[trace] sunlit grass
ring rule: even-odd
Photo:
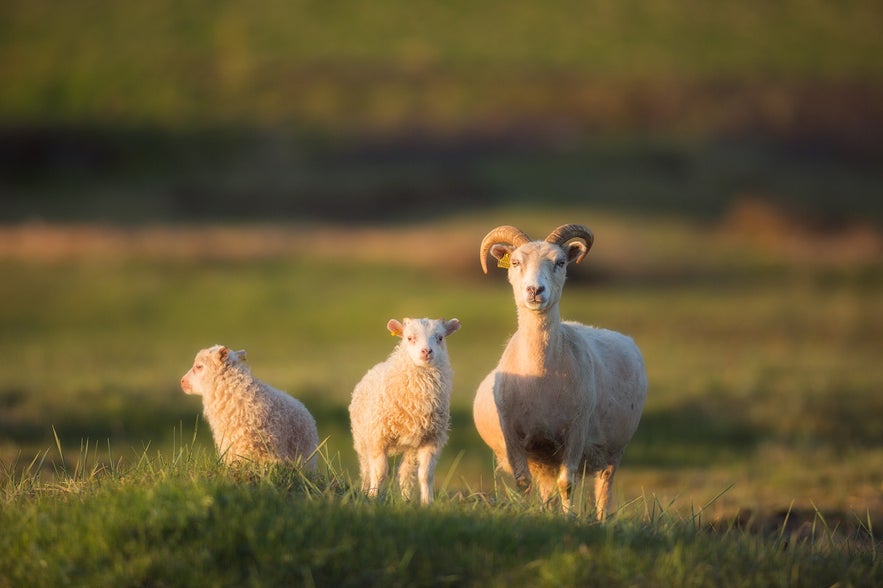
[[[581,585],[592,582],[663,585],[802,585],[843,583],[872,584],[883,579],[871,515],[844,522],[831,520],[818,508],[805,514],[788,508],[781,523],[707,517],[715,502],[731,490],[723,486],[704,504],[643,493],[617,509],[607,523],[598,524],[591,518],[571,518],[540,507],[505,484],[485,492],[451,492],[447,487],[457,463],[445,474],[435,503],[429,507],[403,502],[391,482],[382,498],[372,500],[362,495],[348,470],[323,446],[319,448],[320,468],[314,475],[286,466],[224,468],[213,454],[177,428],[171,452],[145,450],[131,465],[93,468],[88,447],[65,460],[78,464],[72,469],[61,466],[55,477],[43,480],[38,471],[0,472],[0,524],[0,578],[5,585],[114,584],[160,583],[165,585],[314,583],[339,585],[441,583],[464,585]]]
[[[181,393],[178,382],[198,349],[218,342],[247,350],[255,375],[303,400],[317,418],[320,435],[343,469],[356,471],[346,410],[353,384],[394,346],[384,327],[388,318],[407,316],[457,316],[465,327],[448,343],[455,370],[451,438],[439,466],[439,479],[451,493],[479,494],[498,488],[491,453],[475,434],[470,408],[477,384],[494,365],[515,323],[511,291],[500,271],[483,277],[473,256],[485,223],[456,218],[424,226],[429,242],[421,246],[420,231],[389,230],[387,245],[377,238],[356,260],[344,250],[336,258],[327,250],[280,249],[271,255],[229,259],[145,252],[121,238],[118,248],[86,258],[8,259],[2,262],[0,330],[0,458],[11,470],[56,473],[39,455],[62,448],[66,472],[77,471],[70,458],[83,448],[103,467],[129,466],[146,448],[169,452],[168,429],[181,425],[199,447],[212,450],[207,426],[195,426],[200,400]],[[743,508],[777,510],[790,504],[859,511],[880,506],[881,456],[875,450],[883,410],[876,385],[883,378],[877,350],[883,326],[879,272],[872,266],[808,266],[781,259],[735,258],[728,235],[669,219],[641,221],[640,231],[621,218],[574,209],[551,214],[519,209],[508,217],[534,234],[562,219],[588,218],[599,238],[594,251],[573,273],[562,302],[563,317],[626,332],[636,339],[646,359],[651,388],[641,425],[614,484],[620,505],[645,491],[704,502],[732,484],[733,488],[714,504],[716,514],[733,513]],[[444,252],[436,257],[419,254],[419,246]],[[184,239],[185,230],[164,237]],[[318,228],[310,238],[322,242]]]

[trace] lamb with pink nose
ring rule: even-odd
[[[405,319],[401,322],[393,318],[386,325],[390,333],[402,339],[386,360],[372,367],[355,387],[349,409],[354,446],[359,458],[362,491],[376,497],[388,475],[388,456],[403,454],[398,472],[399,484],[403,496],[409,499],[416,478],[419,483],[421,504],[432,503],[434,470],[442,448],[447,443],[450,418],[450,400],[453,375],[445,339],[461,327],[457,319]]]

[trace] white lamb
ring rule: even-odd
[[[224,462],[230,464],[240,461],[301,463],[305,469],[312,471],[316,468],[315,452],[318,445],[318,435],[315,420],[302,402],[270,386],[254,377],[246,363],[245,350],[233,351],[226,346],[216,345],[198,352],[192,368],[181,378],[181,389],[187,394],[202,395],[204,415],[211,428],[215,445]]]
[[[480,247],[481,266],[487,274],[486,260],[488,252],[500,262],[500,267],[507,267],[517,309],[518,325],[496,367],[479,385],[472,412],[478,433],[495,454],[501,468],[514,475],[516,482],[527,490],[535,479],[543,502],[548,502],[557,485],[565,513],[571,511],[571,488],[578,474],[594,473],[596,517],[603,520],[608,507],[612,480],[625,448],[638,426],[647,392],[647,378],[641,353],[631,338],[615,332],[560,320],[559,305],[568,263],[581,261],[593,243],[593,234],[582,225],[562,225],[542,241],[533,241],[524,233],[513,226],[500,226],[487,233]]]
[[[371,368],[354,389],[349,409],[354,446],[359,458],[362,491],[375,497],[388,474],[388,456],[403,454],[398,476],[403,497],[410,498],[415,476],[419,482],[421,504],[432,503],[434,470],[441,451],[447,441],[450,418],[450,401],[453,373],[444,339],[461,328],[458,320],[405,319],[402,323],[394,319],[388,322],[387,327],[391,334],[403,338],[387,359]]]

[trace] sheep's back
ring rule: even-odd
[[[292,460],[310,455],[318,444],[318,435],[314,418],[300,401],[262,382],[243,370],[230,370],[219,378],[210,402],[204,404],[204,413],[212,431],[216,446],[228,462],[240,456],[251,459]]]

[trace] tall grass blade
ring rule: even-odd
[[[64,454],[61,442],[56,429],[53,424],[51,427],[56,444],[57,449],[59,454],[61,463],[60,470],[63,475],[67,476],[67,470],[66,468]],[[58,469],[57,465],[55,469]]]
[[[454,459],[451,464],[446,475],[441,484],[440,489],[440,493],[447,493],[447,490],[455,472],[461,461],[465,453],[464,449],[460,451]]]

